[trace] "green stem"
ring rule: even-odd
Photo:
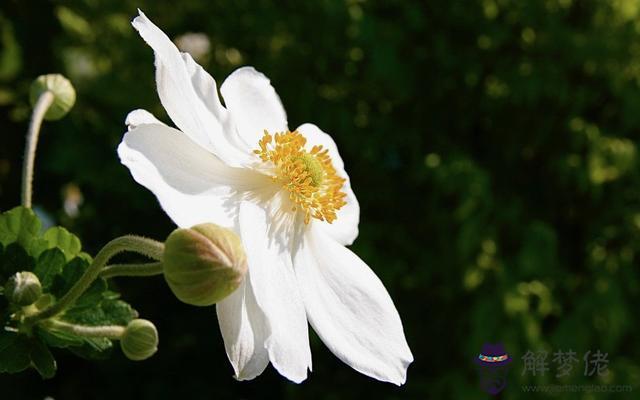
[[[53,319],[42,322],[43,327],[85,337],[92,337],[114,339],[120,339],[125,331],[125,327],[116,325],[96,326],[90,326],[78,325]]]
[[[163,267],[161,262],[155,262],[153,263],[121,264],[106,265],[100,274],[100,277],[107,279],[118,276],[148,276],[161,275],[163,272]]]
[[[53,305],[30,317],[25,320],[25,324],[28,325],[53,317],[63,311],[78,299],[100,274],[103,268],[112,257],[119,253],[126,251],[133,251],[139,253],[156,260],[161,260],[164,249],[164,244],[154,240],[138,236],[128,235],[114,239],[106,244],[98,253],[91,264],[80,278],[68,292]]]
[[[24,207],[31,208],[32,200],[32,191],[33,173],[36,150],[40,129],[45,115],[54,100],[54,94],[50,91],[46,91],[41,94],[36,103],[33,110],[31,119],[27,134],[26,144],[23,163],[22,180],[22,204]]]

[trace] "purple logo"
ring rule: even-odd
[[[473,360],[478,367],[480,385],[483,390],[492,395],[496,395],[502,391],[505,387],[507,382],[507,374],[512,360],[505,350],[502,343],[491,344],[486,342],[482,347],[480,354]]]

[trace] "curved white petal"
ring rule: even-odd
[[[241,166],[249,162],[251,156],[243,149],[239,149],[227,140],[224,134],[222,121],[218,120],[213,111],[222,107],[212,106],[216,98],[208,97],[204,100],[201,96],[209,96],[215,89],[215,83],[209,75],[205,76],[199,69],[195,68],[190,57],[185,59],[168,37],[140,11],[140,15],[133,20],[132,24],[142,37],[154,51],[156,59],[156,80],[158,93],[163,106],[174,123],[194,141],[204,148],[211,151],[227,164],[233,166]],[[201,85],[214,85],[206,91]]]
[[[224,121],[227,117],[227,111],[222,105],[218,96],[217,85],[213,77],[206,71],[187,53],[181,52],[181,56],[183,60],[188,73],[191,79],[191,82],[196,93],[212,114],[220,121]]]
[[[272,231],[273,226],[264,209],[251,202],[245,201],[240,204],[239,216],[240,234],[246,252],[249,269],[248,277],[258,305],[268,319],[269,337],[266,343],[270,361],[280,374],[293,381],[299,383],[307,378],[307,369],[311,369],[311,356],[308,337],[308,327],[305,312],[292,267],[290,247],[291,243],[286,242]]]
[[[315,145],[321,145],[328,150],[338,175],[346,179],[345,183],[342,190],[347,194],[346,199],[347,204],[337,211],[337,219],[330,224],[325,221],[313,220],[313,224],[319,225],[332,236],[335,240],[344,245],[351,245],[358,235],[358,228],[360,213],[360,208],[356,197],[351,187],[349,178],[344,168],[344,163],[332,138],[321,130],[314,124],[307,123],[300,126],[297,130],[305,136],[307,140],[307,147],[310,148]]]
[[[252,149],[257,148],[258,142],[265,130],[272,134],[276,132],[282,132],[287,130],[287,117],[279,97],[266,76],[251,67],[241,67],[228,76],[221,86],[221,93],[238,131],[239,136],[244,140],[245,145]]]
[[[118,153],[122,163],[129,168],[134,179],[154,193],[165,211],[178,226],[189,227],[199,223],[212,222],[229,227],[234,225],[238,205],[233,196],[241,191],[256,187],[263,180],[249,170],[228,167],[213,155],[197,145],[181,132],[165,125],[153,124],[145,124],[127,132],[118,148]]]
[[[246,144],[238,134],[233,121],[228,111],[222,105],[219,98],[216,83],[212,76],[207,72],[187,53],[181,53],[183,59],[188,72],[191,77],[192,84],[197,94],[211,112],[222,125],[222,133],[227,141],[237,148],[247,154],[253,154],[253,151],[256,147],[257,143]]]
[[[158,120],[154,115],[147,111],[143,109],[137,109],[130,112],[125,119],[125,123],[129,131],[133,130],[140,125],[147,124],[155,124],[166,125]]]
[[[226,352],[235,372],[235,378],[239,380],[250,380],[261,374],[269,363],[269,359],[265,344],[267,337],[267,323],[264,315],[257,305],[252,290],[246,279],[232,294],[216,305],[218,319],[225,346]]]
[[[355,254],[332,239],[327,233],[316,226],[307,230],[302,248],[296,255],[294,262],[296,274],[307,312],[309,322],[322,340],[337,357],[358,371],[374,378],[400,385],[406,381],[406,371],[413,358],[405,338],[401,321],[397,311],[389,295],[381,282],[368,266]]]

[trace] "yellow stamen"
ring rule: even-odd
[[[254,151],[263,162],[270,163],[275,167],[275,174],[272,179],[289,192],[289,198],[294,204],[291,211],[301,210],[304,214],[304,220],[307,225],[312,217],[331,224],[337,217],[336,212],[346,204],[345,198],[346,194],[341,190],[346,180],[338,176],[327,150],[320,146],[315,146],[309,151],[305,150],[306,138],[297,131],[291,132],[276,133],[272,136],[265,130],[264,135],[258,143],[260,148]]]

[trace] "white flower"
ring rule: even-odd
[[[128,131],[118,149],[122,163],[129,168],[135,180],[153,192],[166,212],[179,227],[188,227],[208,221],[231,228],[240,236],[246,251],[249,271],[242,285],[231,295],[217,305],[217,314],[227,353],[238,380],[251,379],[262,373],[269,362],[284,376],[295,382],[303,382],[312,366],[307,321],[334,354],[356,370],[374,378],[400,385],[405,382],[407,367],[413,360],[397,310],[380,280],[362,260],[344,246],[352,243],[358,234],[359,206],[350,186],[343,162],[332,139],[313,124],[305,124],[290,133],[281,101],[266,77],[251,67],[240,68],[227,77],[220,90],[226,106],[221,105],[214,79],[186,54],[179,51],[164,33],[141,12],[132,24],[155,52],[157,90],[163,106],[179,130],[169,127],[144,110],[135,110],[127,116]]]

